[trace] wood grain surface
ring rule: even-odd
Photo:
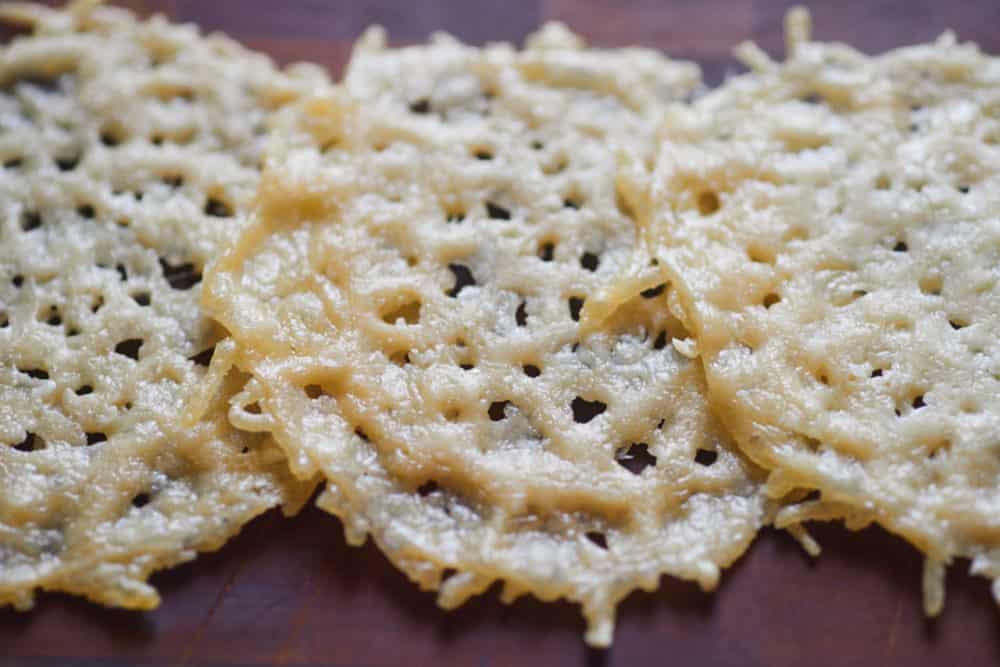
[[[825,554],[812,563],[787,536],[766,529],[745,557],[725,575],[719,591],[709,596],[693,585],[665,578],[657,594],[635,593],[622,606],[614,647],[607,652],[588,650],[581,641],[583,626],[576,609],[566,604],[544,605],[528,598],[506,607],[498,602],[495,588],[453,613],[438,611],[432,595],[419,592],[370,545],[360,550],[346,547],[338,520],[311,508],[290,521],[272,513],[253,523],[221,551],[153,578],[165,601],[154,613],[134,613],[104,609],[65,596],[44,595],[30,615],[0,610],[0,667],[23,665],[74,667],[140,665],[643,665],[979,665],[1000,664],[1000,619],[986,580],[966,576],[967,561],[950,570],[944,616],[930,622],[921,616],[921,560],[913,549],[878,528],[852,534],[837,526],[814,527]],[[469,41],[520,40],[544,19],[559,18],[599,45],[645,44],[700,62],[710,83],[737,69],[728,52],[737,42],[752,38],[774,54],[780,52],[784,0],[630,0],[427,1],[357,0],[166,0],[123,2],[144,14],[156,11],[226,32],[284,62],[311,59],[339,72],[352,40],[370,23],[382,23],[397,43],[418,41],[440,28]],[[993,53],[1000,52],[1000,1],[843,0],[812,4],[817,38],[845,40],[869,52],[931,38],[949,27]]]

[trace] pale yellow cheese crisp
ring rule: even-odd
[[[585,333],[579,320],[586,302],[637,261],[637,234],[622,165],[641,175],[653,159],[654,133],[667,101],[687,95],[698,83],[697,69],[644,50],[588,51],[564,27],[548,26],[522,52],[500,44],[477,50],[440,35],[424,46],[386,50],[377,30],[360,42],[338,93],[304,103],[289,113],[260,188],[255,221],[206,277],[205,306],[238,340],[243,367],[255,376],[233,408],[232,418],[242,429],[272,432],[301,479],[320,473],[329,481],[319,504],[340,517],[353,544],[371,535],[393,563],[450,609],[501,579],[505,601],[529,592],[546,601],[563,597],[581,604],[588,623],[587,641],[600,647],[611,643],[615,605],[635,588],[654,590],[663,573],[692,580],[711,590],[725,567],[745,550],[768,512],[755,471],[737,455],[707,409],[701,365],[674,349],[687,334],[664,305],[669,291],[653,282],[645,294],[610,304],[604,325]]]
[[[789,52],[785,62],[775,63],[752,45],[740,49],[751,69],[667,120],[654,181],[655,226],[650,228],[651,244],[678,290],[683,312],[705,362],[711,400],[743,449],[770,472],[769,488],[777,496],[796,486],[820,490],[820,498],[781,511],[779,526],[811,519],[844,519],[854,528],[874,521],[909,540],[926,554],[925,607],[933,615],[943,606],[943,566],[956,556],[972,559],[971,571],[995,580],[1000,574],[1000,189],[1000,61],[947,34],[936,42],[869,57],[843,45],[810,42],[808,16],[796,11],[789,15]]]
[[[266,57],[248,52],[222,36],[202,37],[194,27],[173,25],[158,16],[141,22],[125,11],[78,3],[61,12],[33,5],[3,4],[0,16],[32,25],[34,34],[17,38],[0,50],[0,604],[30,608],[36,589],[72,592],[109,605],[146,609],[157,605],[158,593],[144,581],[155,570],[192,559],[200,551],[218,548],[249,519],[279,504],[294,512],[312,487],[289,476],[280,450],[268,438],[236,431],[227,421],[228,398],[243,381],[226,375],[224,362],[206,374],[206,365],[220,334],[199,310],[200,273],[223,241],[237,233],[259,177],[257,165],[270,112],[323,83],[323,76],[308,68],[289,75],[276,71]]]

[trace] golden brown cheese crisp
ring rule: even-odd
[[[198,551],[218,548],[247,521],[275,505],[293,511],[304,502],[311,486],[289,476],[280,450],[265,437],[237,432],[227,421],[228,398],[243,381],[225,376],[224,364],[205,372],[219,334],[199,310],[200,274],[222,241],[238,233],[248,201],[256,188],[263,133],[270,113],[323,81],[322,75],[303,69],[294,76],[276,71],[267,58],[248,52],[222,36],[202,37],[194,27],[173,25],[159,17],[139,22],[128,12],[78,3],[61,12],[34,5],[3,4],[0,15],[32,25],[33,35],[17,38],[0,51],[0,604],[30,608],[36,588],[73,593],[110,605],[144,609],[156,606],[159,595],[144,580],[155,570],[192,559]]]
[[[606,52],[585,49],[564,27],[548,26],[522,52],[500,44],[477,50],[440,35],[426,46],[388,50],[375,30],[357,46],[342,91],[298,105],[287,117],[257,199],[256,220],[206,277],[205,307],[233,333],[252,379],[231,414],[242,429],[272,432],[301,479],[321,472],[329,482],[319,504],[342,519],[352,544],[371,535],[393,563],[450,609],[502,579],[504,601],[529,592],[546,601],[563,597],[583,605],[591,645],[610,644],[616,604],[635,588],[654,590],[664,573],[696,581],[708,590],[750,543],[768,512],[754,469],[736,454],[706,407],[702,368],[674,348],[687,334],[664,305],[669,291],[654,282],[644,294],[614,304],[604,325],[585,334],[579,321],[587,300],[635,262],[637,233],[627,195],[617,183],[621,164],[652,164],[655,131],[667,101],[686,95],[698,84],[697,69],[641,49]]]
[[[926,554],[925,607],[933,615],[943,606],[943,566],[956,556],[972,559],[971,572],[996,580],[1000,573],[1000,353],[996,333],[1000,328],[1000,60],[946,35],[935,42],[868,57],[844,45],[809,42],[808,15],[794,11],[789,18],[789,52],[785,63],[775,63],[749,44],[741,51],[751,70],[669,118],[653,184],[658,221],[650,231],[657,254],[677,287],[683,311],[705,361],[711,400],[743,449],[770,472],[769,491],[778,496],[795,487],[820,490],[820,498],[782,511],[779,526],[811,519],[843,519],[853,528],[876,522],[909,540]]]

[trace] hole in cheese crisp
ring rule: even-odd
[[[666,287],[666,283],[662,283],[654,287],[649,288],[640,292],[641,296],[646,299],[653,299],[660,296],[664,293]]]
[[[163,275],[171,287],[178,290],[188,290],[200,283],[202,277],[200,272],[196,271],[193,263],[189,262],[174,264],[169,261],[165,258],[161,257],[159,260]]]
[[[233,213],[232,207],[222,200],[211,196],[206,202],[204,209],[205,214],[211,217],[227,218],[232,217]]]
[[[578,423],[584,424],[588,423],[605,412],[607,408],[607,404],[599,400],[590,401],[578,396],[571,403],[574,421]]]
[[[115,353],[135,360],[139,360],[139,353],[144,341],[138,338],[131,338],[123,341],[117,344],[114,349]]]
[[[507,221],[511,219],[511,215],[508,209],[493,202],[488,201],[486,204],[487,214],[490,219],[501,220]]]
[[[30,452],[43,449],[44,447],[44,443],[36,434],[28,432],[23,440],[13,445],[14,449],[21,452]]]
[[[430,495],[435,492],[439,491],[439,486],[434,480],[430,480],[418,487],[417,491],[420,496],[425,497]]]
[[[470,286],[474,286],[477,284],[469,268],[462,264],[453,263],[448,265],[449,270],[453,273],[455,281],[453,287],[446,293],[451,297],[457,297],[463,288]]]
[[[695,456],[695,461],[702,466],[711,466],[716,462],[718,455],[716,451],[702,449],[698,449]]]
[[[402,323],[408,325],[414,325],[419,323],[422,304],[419,300],[409,300],[397,306],[390,306],[388,310],[382,314],[382,320],[389,324],[397,324]]]
[[[19,372],[30,377],[34,379],[41,380],[49,380],[49,373],[45,370],[37,368],[30,368],[24,369],[18,368]]]
[[[633,474],[638,475],[642,473],[646,468],[656,466],[657,461],[657,457],[648,451],[648,445],[645,443],[633,443],[627,448],[619,449],[616,453],[616,460],[621,466]]]
[[[189,360],[201,366],[208,367],[210,364],[215,352],[215,345],[190,357]]]
[[[86,438],[86,444],[90,446],[104,442],[108,439],[106,433],[96,432],[89,432],[85,434]]]
[[[494,402],[490,404],[488,412],[490,420],[495,422],[500,421],[506,418],[506,408],[510,405],[510,401],[500,401],[498,402]]]
[[[515,319],[517,326],[522,327],[527,326],[528,316],[526,306],[526,301],[521,300],[515,312]]]
[[[580,263],[582,267],[589,271],[593,272],[597,270],[599,265],[599,258],[597,254],[589,252],[586,252],[581,256]]]
[[[21,214],[21,225],[22,231],[27,232],[40,228],[42,225],[42,218],[37,212],[27,211]]]
[[[608,548],[607,538],[605,533],[594,531],[585,533],[586,538],[593,544],[603,550],[607,550]]]

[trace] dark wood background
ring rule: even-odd
[[[528,598],[506,608],[497,601],[495,588],[453,613],[438,611],[430,594],[420,593],[370,545],[360,550],[345,546],[338,521],[311,508],[291,521],[272,513],[251,524],[223,550],[153,578],[165,598],[160,610],[142,614],[103,609],[65,596],[44,595],[31,615],[0,610],[0,666],[245,665],[643,665],[975,665],[1000,664],[1000,619],[986,580],[966,576],[966,561],[951,568],[945,613],[934,622],[922,618],[920,593],[921,561],[915,551],[876,528],[852,534],[835,525],[814,529],[826,552],[812,563],[788,537],[767,529],[713,595],[702,594],[695,585],[665,579],[657,594],[634,593],[622,606],[614,648],[604,652],[588,650],[579,638],[584,626],[575,609],[567,604],[543,605]],[[476,1],[311,0],[166,0],[125,3],[144,13],[158,11],[228,33],[284,62],[307,59],[340,71],[352,40],[370,23],[383,23],[397,43],[423,40],[431,30],[444,29],[474,43],[497,39],[520,40],[546,18],[561,18],[596,44],[614,46],[636,43],[663,48],[675,56],[698,60],[712,83],[736,68],[728,50],[748,37],[779,54],[784,0],[727,1],[723,0],[535,0],[518,2]],[[1000,51],[1000,1],[843,0],[811,3],[818,38],[847,41],[869,52],[932,38],[949,27],[993,53]]]

